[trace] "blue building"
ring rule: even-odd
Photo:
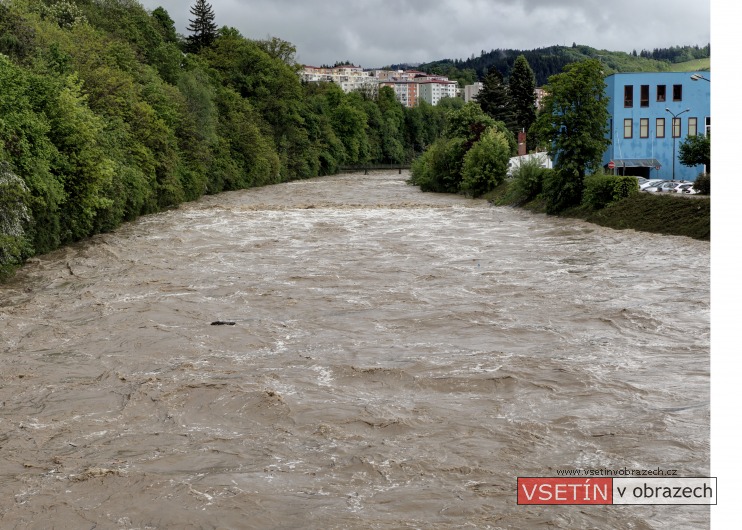
[[[613,160],[616,174],[622,174],[669,180],[693,180],[705,170],[703,166],[689,167],[682,165],[677,159],[680,143],[689,135],[706,134],[710,133],[710,72],[639,72],[635,73],[617,73],[606,77],[606,92],[609,97],[610,133],[611,145],[603,155],[603,166],[609,171],[609,163]],[[695,74],[701,77],[695,81],[690,77]]]

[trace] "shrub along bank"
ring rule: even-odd
[[[585,201],[579,206],[566,209],[556,214],[562,217],[577,218],[603,226],[618,229],[631,229],[639,231],[691,237],[700,240],[710,241],[711,200],[706,196],[679,196],[672,194],[641,193],[634,193],[610,203],[604,207],[594,207]],[[520,206],[536,212],[547,212],[547,202],[541,194],[535,194],[524,201],[514,192],[517,185],[515,180],[508,180],[491,192],[483,196],[495,205],[503,205]]]

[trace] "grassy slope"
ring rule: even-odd
[[[671,235],[685,236],[701,240],[710,240],[711,201],[709,197],[687,197],[646,193],[639,193],[638,195],[620,201],[601,210],[592,210],[583,207],[573,208],[561,213],[560,216],[578,218],[600,225],[616,229],[627,229]],[[498,205],[513,205],[507,201],[507,184],[504,184],[483,197]],[[542,200],[537,199],[521,206],[532,211],[545,212],[545,206]]]
[[[625,199],[603,209],[595,211],[582,209],[575,209],[563,215],[580,218],[600,225],[617,229],[628,229],[672,235],[685,236],[701,240],[710,240],[711,200],[707,197],[687,197],[646,193],[641,193],[637,196]]]
[[[680,63],[672,64],[670,69],[673,71],[687,72],[694,71],[710,71],[711,63],[710,57],[703,59],[699,59]]]

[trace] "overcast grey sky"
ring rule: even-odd
[[[627,51],[683,45],[704,45],[710,42],[710,0],[472,0],[211,0],[217,26],[234,26],[245,37],[255,39],[277,37],[296,45],[298,62],[311,65],[332,64],[336,61],[347,60],[366,68],[406,62],[426,62],[443,58],[462,59],[498,48],[531,49],[554,45],[582,44],[612,51]],[[194,0],[142,0],[142,4],[150,10],[162,5],[175,21],[178,32],[184,35]]]

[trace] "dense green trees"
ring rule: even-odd
[[[490,127],[483,133],[478,141],[469,149],[464,157],[461,171],[462,175],[461,190],[470,195],[479,196],[493,189],[505,180],[510,156],[513,154],[504,131],[498,131],[496,127]]]
[[[388,87],[382,87],[379,92],[378,97],[378,107],[381,114],[381,126],[379,130],[381,134],[381,158],[383,162],[396,163],[400,163],[405,159],[404,132],[405,121],[404,108],[401,103],[397,100],[392,88]]]
[[[491,190],[506,178],[509,159],[516,151],[516,140],[503,122],[496,121],[482,110],[478,103],[472,102],[457,109],[453,109],[447,114],[444,137],[437,140],[413,163],[411,182],[420,186],[423,191],[455,193],[462,192],[474,196],[479,196]]]
[[[3,3],[0,3],[0,54],[6,55],[19,60],[23,60],[33,51],[34,39],[34,31],[31,25],[21,16]]]
[[[51,164],[59,152],[47,135],[50,129],[48,120],[35,103],[43,97],[43,90],[46,86],[39,77],[13,64],[6,57],[0,56],[0,86],[4,87],[0,93],[0,163],[4,163],[4,172],[7,180],[11,174],[23,180],[31,195],[25,202],[31,214],[29,225],[21,234],[12,237],[25,239],[23,245],[29,245],[37,251],[46,251],[54,248],[61,243],[59,209],[64,200],[64,187],[62,179],[51,172]],[[36,81],[41,91],[32,90]],[[4,213],[4,217],[17,215]],[[2,207],[12,207],[4,203]]]
[[[710,195],[711,160],[711,147],[710,132],[705,135],[700,135],[688,136],[679,144],[679,161],[684,165],[690,167],[701,165],[705,166],[704,171],[695,181],[694,188],[702,194]]]
[[[418,158],[413,163],[411,169],[411,183],[419,186],[422,191],[446,193],[456,193],[460,191],[462,178],[461,169],[466,150],[466,140],[459,137],[452,138],[441,138],[437,140]]]
[[[344,92],[334,84],[302,84],[298,77],[294,46],[277,38],[250,41],[233,28],[222,28],[197,46],[179,37],[169,14],[161,7],[149,13],[135,0],[13,0],[0,3],[0,275],[5,276],[28,256],[120,226],[125,221],[211,193],[333,173],[343,165],[407,161],[441,136],[446,113],[459,102],[409,109],[402,107],[389,89],[375,96]],[[210,5],[203,3],[205,20],[210,20]]]
[[[178,40],[174,22],[167,11],[163,7],[158,7],[152,11],[152,16],[157,24],[159,29],[165,42],[176,43]]]
[[[546,87],[547,95],[543,100],[543,109],[533,126],[533,130],[553,158],[556,171],[551,179],[544,181],[544,190],[553,212],[581,202],[585,174],[599,170],[602,154],[611,143],[607,137],[609,117],[602,66],[598,60],[588,60],[567,65],[562,73],[551,77]]]
[[[535,94],[535,76],[524,56],[520,55],[516,60],[507,84],[504,80],[503,75],[496,69],[489,71],[483,81],[483,86],[476,99],[483,111],[497,121],[502,121],[515,136],[520,131],[528,131],[536,117]]]
[[[704,135],[687,136],[679,145],[679,160],[684,166],[693,167],[699,165],[705,165],[705,172],[711,173],[711,165],[710,161],[711,151],[711,147],[710,134]]]
[[[8,162],[1,161],[0,166],[0,281],[6,279],[21,262],[33,252],[26,234],[27,229],[31,219],[28,206],[31,199],[30,192],[24,181],[13,173]]]

